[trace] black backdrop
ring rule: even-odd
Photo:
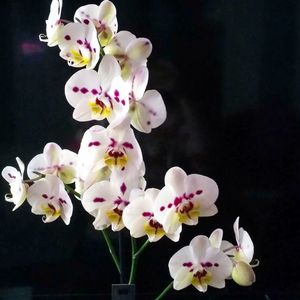
[[[166,299],[188,299],[193,296],[210,299],[300,299],[299,265],[299,163],[300,29],[300,2],[285,0],[217,0],[203,1],[115,0],[120,30],[129,30],[139,37],[147,37],[152,41],[154,49],[148,63],[150,78],[148,88],[160,90],[168,110],[168,120],[149,135],[136,134],[145,156],[147,185],[162,188],[165,171],[176,164],[190,173],[200,173],[214,178],[219,185],[220,195],[217,204],[219,211],[216,217],[200,219],[199,226],[184,228],[180,242],[174,243],[166,239],[152,245],[145,252],[140,262],[137,280],[138,299],[153,299],[170,281],[167,263],[172,254],[191,240],[197,234],[209,234],[214,228],[223,227],[226,239],[233,239],[232,224],[238,214],[242,226],[250,233],[255,245],[255,257],[260,258],[261,264],[256,270],[258,280],[252,287],[242,288],[230,282],[224,290],[209,289],[204,296],[191,287],[179,292],[171,292]],[[15,165],[15,157],[20,156],[25,163],[41,151],[47,142],[53,141],[64,147],[77,152],[83,132],[93,123],[78,123],[71,118],[72,110],[64,96],[64,84],[76,70],[71,68],[59,57],[57,48],[48,48],[38,41],[38,34],[46,31],[44,21],[48,17],[50,1],[13,0],[2,3],[1,22],[1,168],[7,165]],[[60,220],[50,224],[43,224],[40,217],[31,214],[29,204],[12,213],[10,204],[4,201],[4,194],[9,191],[6,182],[1,180],[0,227],[0,299],[33,299],[60,299],[60,295],[67,299],[109,299],[110,284],[119,281],[100,233],[92,229],[92,217],[84,212],[79,201],[74,200],[74,214],[68,228]],[[90,2],[64,0],[63,17],[71,19],[76,9]],[[118,235],[112,235],[115,243]]]

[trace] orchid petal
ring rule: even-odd
[[[144,94],[147,84],[148,84],[149,72],[147,68],[148,67],[142,66],[136,70],[133,76],[132,85],[132,91],[134,98],[138,100],[142,98]]]
[[[152,45],[150,41],[148,39],[144,38],[138,38],[135,40],[131,41],[131,42],[126,50],[128,57],[133,60],[141,62],[142,61],[146,60],[150,55],[152,51]]]
[[[214,230],[211,234],[209,238],[211,245],[216,248],[220,248],[221,246],[223,235],[223,230],[221,229],[217,229],[215,230]]]
[[[79,103],[83,102],[87,102],[91,99],[94,99],[96,95],[101,94],[102,89],[100,85],[98,74],[95,70],[87,70],[83,69],[73,74],[67,82],[65,86],[65,92],[66,98],[70,105],[75,108]]]

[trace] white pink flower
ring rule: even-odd
[[[36,172],[43,174],[52,174],[58,176],[64,183],[69,184],[74,182],[76,177],[76,170],[77,154],[67,149],[61,149],[61,147],[55,143],[47,143],[44,148],[43,153],[36,155],[29,163],[27,168],[27,172],[30,179],[37,177]]]
[[[162,224],[167,233],[174,233],[182,224],[193,225],[197,225],[199,217],[212,216],[217,213],[217,208],[214,204],[218,196],[218,187],[215,181],[208,177],[202,175],[196,174],[187,175],[180,167],[173,167],[166,172],[165,179],[165,186],[158,194],[154,209],[154,213],[158,222]]]
[[[210,240],[205,236],[199,235],[192,240],[189,245],[184,247],[175,253],[171,258],[169,262],[169,269],[171,277],[174,279],[173,286],[175,290],[180,290],[192,284],[197,289],[202,292],[206,292],[208,285],[217,288],[225,288],[225,281],[230,275],[233,267],[230,259],[219,249],[212,246]]]
[[[23,204],[26,199],[28,185],[27,184],[23,182],[23,178],[24,170],[25,169],[24,164],[21,160],[21,159],[17,157],[16,160],[18,164],[20,170],[19,172],[16,168],[9,166],[8,166],[3,169],[1,174],[4,179],[9,183],[10,187],[10,194],[6,194],[5,196],[5,200],[9,202],[11,202],[15,204],[13,210],[15,210]]]
[[[28,189],[28,202],[32,207],[31,212],[37,215],[43,215],[43,221],[46,223],[52,222],[61,217],[65,224],[68,225],[73,211],[73,206],[68,194],[65,190],[63,182],[57,177],[53,175],[46,175],[45,178],[39,180],[33,183]]]

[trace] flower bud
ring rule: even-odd
[[[234,267],[232,273],[232,279],[238,284],[242,286],[249,286],[253,284],[255,282],[256,278],[255,274],[251,266],[248,264],[242,261],[239,261]]]

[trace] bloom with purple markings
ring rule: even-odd
[[[104,180],[94,184],[83,193],[82,200],[82,204],[85,210],[93,216],[95,217],[93,224],[96,230],[103,230],[111,225],[113,231],[119,231],[124,228],[123,218],[122,217],[124,208],[130,203],[129,195],[131,191],[136,188],[143,189],[144,185],[139,175],[139,172],[128,172],[124,170],[120,170],[114,169],[112,173],[109,181]]]
[[[47,45],[51,47],[56,46],[58,43],[59,33],[62,28],[63,28],[64,24],[64,23],[61,19],[60,20],[63,1],[61,0],[52,0],[52,2],[50,8],[50,12],[47,20],[46,21],[46,35],[44,34],[40,34],[39,37],[40,41],[45,42],[47,42]]]
[[[94,183],[101,180],[109,178],[110,174],[113,169],[122,169],[127,171],[134,170],[143,170],[144,167],[142,153],[133,131],[130,127],[130,119],[126,118],[113,123],[112,123],[106,128],[96,125],[86,131],[82,139],[80,149],[78,153],[78,161],[77,165],[78,175],[77,190],[81,193]]]
[[[165,232],[163,227],[155,218],[154,211],[154,206],[159,190],[154,188],[150,188],[145,191],[137,189],[132,191],[130,195],[130,199],[129,204],[125,209],[123,213],[123,221],[125,225],[130,231],[131,236],[135,238],[139,238],[143,236],[147,235],[150,242],[155,242],[161,239],[165,235],[172,240],[178,242],[181,230],[180,226],[175,233],[169,234]]]
[[[107,118],[110,122],[118,117],[127,113],[129,105],[128,102],[128,85],[124,83],[121,77],[121,70],[115,58],[109,55],[105,55],[102,60],[99,66],[98,73],[94,70],[81,70],[75,73],[67,82],[65,86],[65,93],[67,100],[72,107],[74,107],[73,118],[78,121],[102,120]]]
[[[175,253],[171,258],[169,262],[169,269],[171,277],[174,279],[173,286],[175,290],[180,290],[192,284],[196,288],[201,292],[206,292],[208,285],[217,288],[225,288],[225,279],[229,278],[233,267],[230,259],[218,248],[212,246],[211,241],[206,236],[200,235],[192,239],[189,245],[184,247]]]
[[[154,212],[158,221],[162,224],[167,233],[174,233],[182,224],[195,225],[198,223],[198,218],[204,216],[214,216],[217,212],[217,208],[214,204],[218,196],[218,187],[215,181],[208,177],[202,175],[196,174],[187,175],[180,167],[173,167],[166,172],[165,179],[165,187],[159,192],[154,209]]]
[[[93,69],[96,65],[99,60],[100,56],[100,46],[98,41],[97,34],[96,30],[93,24],[75,23],[67,23],[58,33],[58,45],[60,49],[60,56],[67,61],[70,66],[79,68],[81,67],[85,67],[88,69]]]
[[[131,89],[129,97],[130,108],[129,111],[131,118],[131,123],[133,127],[142,132],[149,133],[151,132],[152,128],[155,128],[159,126],[165,121],[166,117],[166,108],[163,100],[159,92],[155,90],[149,90],[145,92],[146,87],[148,82],[149,73],[147,67],[142,66],[135,70],[133,74],[131,82]]]
[[[15,206],[14,206],[13,210],[15,210],[23,204],[26,199],[28,185],[27,184],[23,182],[23,177],[25,166],[24,168],[24,163],[17,157],[16,159],[20,170],[19,172],[16,168],[9,166],[8,166],[3,169],[1,174],[4,179],[9,183],[10,187],[10,193],[5,195],[5,199],[6,201],[14,203]]]
[[[37,215],[43,215],[43,219],[44,223],[52,222],[61,217],[65,224],[68,225],[73,211],[73,205],[69,197],[69,196],[65,190],[63,182],[57,177],[53,175],[47,175],[41,180],[34,182],[28,189],[28,197],[27,195],[28,202],[32,207],[31,212]]]
[[[27,169],[28,177],[31,179],[37,177],[37,173],[45,174],[50,174],[58,176],[64,183],[69,184],[74,182],[76,177],[76,170],[77,154],[67,149],[61,149],[61,147],[55,143],[47,143],[44,148],[43,153],[36,155],[29,163]]]
[[[74,21],[86,24],[92,23],[95,26],[97,33],[99,41],[102,47],[106,46],[112,39],[117,32],[118,28],[118,24],[116,16],[116,9],[114,5],[111,1],[105,0],[98,6],[94,4],[89,4],[81,7],[75,12]]]
[[[138,38],[133,34],[127,31],[119,31],[114,37],[110,43],[103,49],[106,54],[110,54],[116,57],[121,67],[122,71],[122,77],[127,80],[134,72],[138,68],[141,66],[146,66],[147,62],[147,59],[150,55],[152,51],[152,44],[148,39],[144,38]]]

